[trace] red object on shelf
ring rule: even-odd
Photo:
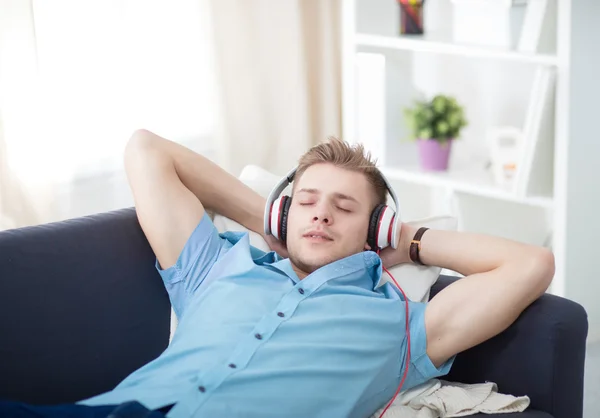
[[[423,10],[424,0],[397,0],[400,7],[400,34],[424,34],[423,21]]]

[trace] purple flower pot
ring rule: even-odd
[[[429,139],[420,139],[417,141],[419,150],[421,165],[424,170],[431,171],[444,171],[448,169],[448,165],[451,148],[452,140],[448,140],[443,143],[438,142],[437,140]]]

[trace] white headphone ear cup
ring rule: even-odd
[[[391,245],[391,240],[396,238],[392,237],[393,227],[393,223],[395,215],[395,211],[389,206],[385,206],[381,213],[379,217],[379,223],[377,233],[377,246],[382,249],[387,247]]]
[[[281,196],[274,201],[271,207],[271,212],[269,220],[271,236],[272,235],[279,240],[281,235],[280,226],[280,219],[283,209],[284,197],[286,196]]]

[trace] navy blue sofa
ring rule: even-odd
[[[170,333],[170,303],[160,277],[155,269],[155,257],[139,225],[133,207],[122,210],[48,224],[0,232],[0,399],[18,400],[36,404],[52,404],[75,401],[109,390],[131,372],[158,356],[167,347]],[[510,328],[498,336],[458,356],[447,380],[471,383],[490,381],[498,383],[500,392],[531,397],[531,406],[526,412],[507,416],[519,418],[582,418],[585,343],[588,325],[586,312],[580,305],[560,297],[545,295],[529,307]],[[432,297],[456,278],[441,276],[432,291]]]

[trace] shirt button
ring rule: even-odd
[[[262,339],[262,335],[258,333],[256,333],[255,336],[256,339],[260,340]]]
[[[305,292],[303,288],[299,288],[298,290],[300,294],[304,294]]]
[[[201,392],[204,393],[206,390],[204,386],[201,386],[197,389]]]
[[[232,368],[232,369],[237,367],[235,364],[231,363],[227,366],[231,368]]]
[[[285,316],[283,312],[279,312],[276,314],[280,317],[284,317]]]

